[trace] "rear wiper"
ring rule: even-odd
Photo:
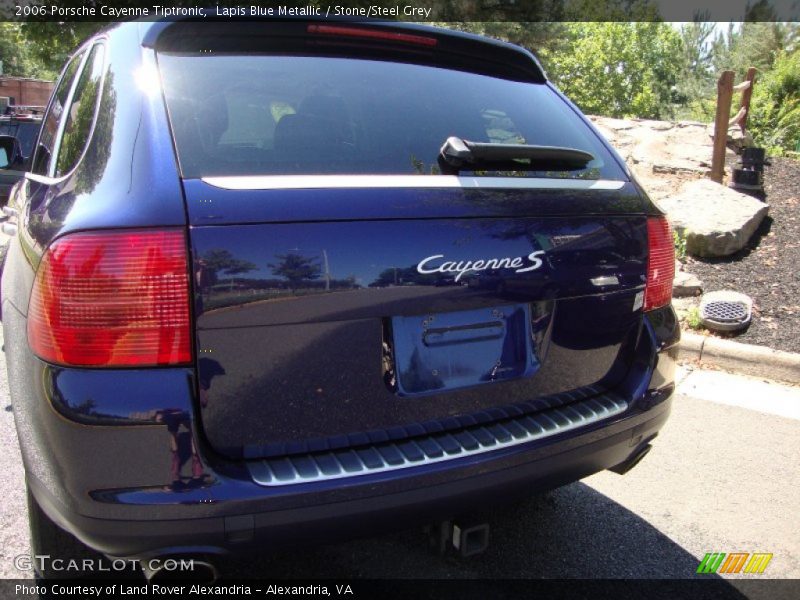
[[[448,138],[440,150],[439,164],[444,174],[457,174],[461,170],[487,169],[523,171],[527,170],[546,171],[581,170],[596,158],[590,153],[573,148],[533,145],[486,143],[476,143],[453,136]]]

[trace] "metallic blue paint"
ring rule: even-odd
[[[621,190],[535,190],[419,189],[333,189],[263,190],[228,190],[215,187],[200,180],[185,180],[184,186],[190,223],[194,226],[279,222],[293,221],[301,218],[306,221],[331,221],[397,219],[499,217],[584,215],[591,214],[604,216],[642,214],[654,209],[637,191],[633,184],[627,182]]]
[[[641,216],[575,216],[505,219],[432,219],[236,225],[191,228],[190,236],[197,271],[195,295],[199,378],[202,384],[202,427],[212,446],[226,456],[258,457],[311,447],[348,445],[348,435],[390,430],[451,414],[475,412],[503,401],[519,401],[601,382],[615,386],[629,363],[629,348],[641,325],[641,306],[635,304],[643,289],[646,261],[646,219]],[[541,366],[535,377],[499,382],[486,388],[451,390],[435,402],[418,400],[401,403],[387,387],[381,366],[382,344],[387,341],[383,323],[387,319],[489,309],[522,302],[531,305]],[[447,274],[420,275],[415,266],[425,257],[441,254],[454,261],[526,256],[543,249],[541,268],[521,274],[509,269],[466,273],[459,282]],[[274,269],[289,252],[316,260],[321,266],[318,278],[292,282],[274,274]],[[252,270],[236,274],[228,284],[213,283],[224,274],[207,272],[219,251],[253,265]],[[599,286],[592,280],[612,274],[618,283]],[[321,269],[327,258],[328,278]],[[495,360],[483,367],[491,371]]]
[[[646,261],[645,215],[660,213],[632,181],[616,192],[466,190],[314,190],[234,192],[179,178],[162,97],[138,85],[136,74],[153,56],[140,37],[154,41],[164,24],[127,23],[103,34],[109,47],[107,129],[96,131],[92,143],[104,146],[103,164],[83,165],[64,180],[45,185],[28,180],[10,202],[20,211],[19,234],[11,242],[2,279],[3,327],[11,393],[28,484],[49,517],[93,547],[112,555],[143,556],[180,551],[220,552],[357,535],[450,516],[503,496],[563,484],[624,461],[655,436],[669,412],[678,326],[670,306],[644,315],[637,307]],[[184,226],[189,229],[194,270],[197,365],[193,368],[96,370],[53,367],[34,357],[27,345],[26,312],[33,279],[43,252],[56,237],[80,229]],[[502,399],[505,404],[592,383],[624,393],[632,407],[619,417],[562,436],[493,453],[391,473],[281,488],[259,486],[250,479],[243,457],[274,453],[288,441],[303,445],[315,437],[334,445],[353,432],[402,429],[404,425],[487,409]],[[538,371],[508,381],[448,391],[440,396],[401,397],[385,385],[381,349],[388,322],[434,313],[474,312],[521,305]],[[535,248],[547,250],[544,268],[524,275],[486,272],[467,275],[463,286],[447,277],[401,281],[423,257],[442,252],[460,259],[525,255]],[[297,249],[310,258],[327,254],[330,277],[282,284],[270,283],[278,256]],[[202,258],[217,248],[256,266],[253,270],[227,276],[222,285],[202,276]],[[591,282],[597,275],[617,276],[617,285],[599,287]]]

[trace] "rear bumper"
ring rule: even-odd
[[[254,510],[247,500],[226,502],[218,517],[188,518],[195,511],[191,505],[183,507],[186,518],[157,519],[158,507],[150,506],[155,518],[148,520],[90,518],[76,513],[59,504],[40,483],[29,481],[35,496],[47,513],[89,545],[109,555],[142,558],[167,555],[204,553],[215,554],[241,553],[359,537],[443,520],[491,506],[500,498],[505,502],[566,484],[619,464],[633,457],[656,436],[669,414],[671,395],[670,390],[650,398],[655,404],[647,410],[637,410],[626,418],[604,428],[528,450],[510,459],[455,470],[446,481],[426,485],[412,476],[405,482],[410,489],[388,491],[372,484],[354,499],[336,500],[317,495],[317,502],[306,506],[268,510],[269,501],[259,503],[262,510]]]
[[[678,329],[671,307],[648,315],[631,374],[620,392],[632,400],[626,411],[584,427],[502,451],[387,473],[297,485],[266,487],[255,483],[244,462],[223,459],[207,449],[194,425],[194,372],[190,369],[126,370],[124,387],[119,385],[120,372],[59,369],[37,360],[27,348],[24,317],[7,301],[3,323],[11,391],[28,481],[36,500],[51,518],[93,548],[112,556],[140,558],[170,554],[235,553],[360,536],[443,520],[489,506],[497,502],[566,484],[629,460],[655,436],[669,415]],[[93,403],[86,402],[90,390]]]

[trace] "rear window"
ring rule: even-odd
[[[478,74],[411,64],[348,58],[252,55],[190,56],[160,52],[158,61],[183,177],[190,178],[231,175],[300,174],[439,174],[438,151],[450,135],[477,142],[514,143],[570,147],[591,152],[596,158],[583,171],[527,173],[538,176],[623,179],[623,173],[594,134],[558,96],[544,84],[523,83]]]
[[[28,157],[32,154],[41,123],[37,121],[19,123],[16,133],[16,137],[20,144],[23,156]]]
[[[68,99],[75,75],[82,61],[85,51],[81,51],[72,58],[64,70],[61,78],[51,98],[49,106],[41,127],[41,133],[38,138],[38,145],[33,161],[32,172],[41,175],[48,175],[51,164],[53,146],[55,142],[61,120],[64,110],[64,106]]]
[[[105,50],[103,44],[96,44],[93,48],[85,66],[78,80],[70,105],[57,154],[55,176],[59,177],[75,167],[82,154],[88,140],[93,122],[98,99],[100,81],[103,70]]]
[[[16,121],[7,123],[0,123],[0,135],[5,135],[15,137],[19,143],[23,156],[28,157],[31,155],[36,139],[40,125],[39,121]]]

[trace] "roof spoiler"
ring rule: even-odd
[[[167,21],[143,22],[142,45],[162,51],[179,51],[185,48],[180,45],[203,39],[207,45],[209,40],[227,52],[235,50],[236,44],[250,43],[249,51],[259,39],[266,51],[272,45],[281,44],[282,49],[290,41],[314,43],[313,47],[322,53],[326,51],[345,51],[348,47],[352,53],[367,47],[399,50],[400,44],[393,43],[390,35],[368,36],[348,36],[336,43],[335,36],[330,35],[327,45],[317,33],[319,27],[334,29],[345,24],[349,27],[386,33],[395,33],[398,40],[404,37],[422,37],[436,41],[427,48],[417,48],[418,59],[432,64],[441,62],[452,68],[492,75],[514,80],[535,83],[545,83],[547,79],[539,62],[528,50],[512,44],[468,33],[415,23],[378,21],[348,18],[309,19],[305,18],[227,18],[223,19],[189,17]],[[410,44],[404,44],[406,52],[410,55]],[[208,35],[210,26],[215,28],[213,36]]]

